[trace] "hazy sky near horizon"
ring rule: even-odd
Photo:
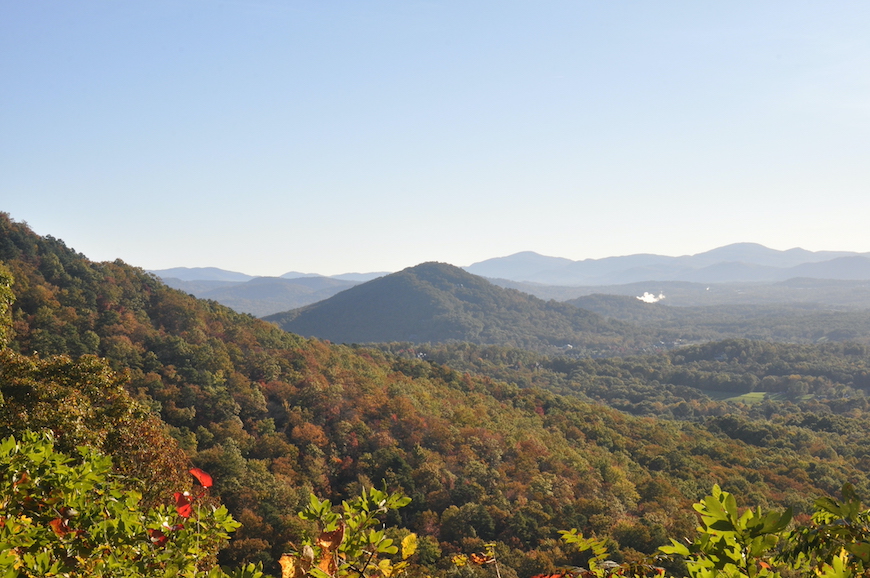
[[[526,250],[575,260],[645,252],[673,255],[693,254],[734,242],[756,242],[778,249],[870,251],[870,4],[853,0],[832,3],[774,0],[767,2],[422,1],[160,0],[0,1],[0,210],[96,260],[120,259],[147,269],[214,266],[256,275],[390,271],[432,260],[461,265]]]

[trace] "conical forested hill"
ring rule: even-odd
[[[404,341],[417,343],[455,341],[507,345],[543,350],[568,347],[576,348],[607,349],[622,344],[625,325],[607,320],[596,314],[554,301],[548,302],[515,290],[501,288],[478,276],[472,275],[457,267],[441,263],[424,263],[349,289],[321,302],[297,310],[265,317],[288,331],[343,343],[387,342]]]

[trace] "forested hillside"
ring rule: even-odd
[[[805,432],[796,437],[778,425],[797,425],[814,431],[837,434],[833,438],[815,442],[834,449],[841,455],[854,456],[854,466],[864,470],[869,465],[866,434],[870,429],[870,359],[867,347],[861,344],[835,344],[813,345],[776,344],[745,340],[727,340],[688,347],[653,356],[594,359],[543,356],[524,350],[467,344],[448,344],[417,346],[409,344],[389,344],[382,347],[399,355],[414,358],[421,357],[480,375],[602,403],[634,415],[693,421],[733,435],[721,427],[721,415],[734,414],[744,440],[755,445],[786,447],[796,439],[810,440],[815,435]]]
[[[839,377],[817,375],[818,365],[796,353],[743,342],[675,352],[673,356],[611,360],[548,358],[525,351],[467,345],[438,354],[397,347],[395,352],[334,345],[289,334],[274,325],[166,287],[154,277],[121,262],[93,263],[52,237],[40,237],[4,215],[0,218],[0,259],[14,276],[11,349],[2,359],[3,426],[8,432],[29,425],[55,428],[62,443],[80,438],[121,455],[130,438],[108,439],[110,416],[129,416],[129,433],[148,431],[156,443],[136,460],[185,459],[214,475],[214,489],[242,526],[220,558],[226,562],[261,560],[275,573],[277,556],[298,544],[306,524],[296,516],[312,492],[338,500],[357,494],[361,487],[382,484],[411,496],[412,502],[388,522],[421,534],[416,561],[433,574],[445,573],[448,553],[482,551],[486,542],[496,542],[504,575],[525,577],[579,561],[558,539],[557,531],[573,527],[611,539],[617,559],[652,551],[669,537],[691,534],[696,526],[689,505],[718,483],[756,505],[790,505],[805,516],[815,495],[834,493],[847,480],[869,494],[867,441],[853,427],[866,418],[858,378],[866,375],[866,351],[841,349],[832,363]],[[765,409],[774,419],[735,405],[714,401],[692,389],[700,380],[749,382],[775,367],[787,391],[793,374],[818,396],[816,409],[809,405],[787,414]],[[89,389],[67,370],[68,358],[100,368],[99,356],[109,360],[100,387]],[[57,427],[48,408],[59,405],[58,392],[77,410],[70,426]],[[628,413],[597,403],[617,387],[624,387]],[[678,417],[684,403],[693,420],[664,420],[653,417],[657,408]],[[66,389],[32,387],[37,372]],[[135,476],[147,476],[128,461],[118,467]],[[599,317],[588,315],[590,327],[602,327]],[[127,393],[110,389],[124,383]],[[839,398],[855,411],[837,406]],[[13,416],[35,416],[29,423]]]

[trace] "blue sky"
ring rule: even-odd
[[[870,4],[864,2],[732,2],[442,1],[300,2],[281,0],[0,1],[0,210],[98,261],[118,258],[144,268],[212,266],[259,275],[279,275],[290,270],[331,274],[355,271],[392,271],[433,259],[461,265],[526,250],[574,259],[647,252],[674,255],[698,253],[728,243],[750,241],[781,249],[870,251]]]

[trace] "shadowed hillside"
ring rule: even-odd
[[[518,291],[504,289],[454,266],[440,263],[425,263],[360,285],[311,306],[265,318],[294,333],[347,343],[403,341],[426,342],[464,341],[518,346],[542,350],[568,347],[590,349],[605,349],[621,344],[620,331],[627,329],[622,323],[606,321],[597,314],[553,301],[546,302]]]

